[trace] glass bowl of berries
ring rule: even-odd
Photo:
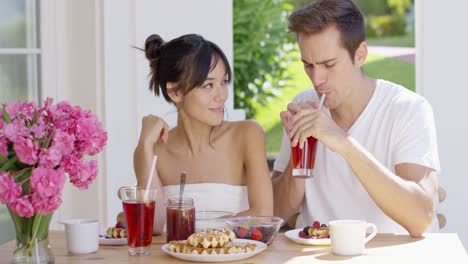
[[[253,240],[260,241],[268,245],[273,241],[279,229],[284,221],[281,217],[265,216],[239,216],[235,217],[229,218],[225,220],[230,229],[235,233],[237,238],[244,239],[248,239]]]

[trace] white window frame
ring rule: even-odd
[[[40,86],[39,82],[40,70],[37,60],[41,57],[42,53],[40,48],[0,48],[0,55],[27,55],[27,93],[28,100],[33,100],[40,103]],[[37,47],[38,40],[37,36],[40,30],[41,24],[37,25],[37,13],[40,12],[39,7],[36,3],[40,3],[43,1],[35,0],[28,0],[25,2],[26,6],[25,10],[26,26],[26,47]],[[28,56],[29,55],[37,55],[35,56]]]

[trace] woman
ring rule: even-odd
[[[196,210],[223,210],[244,215],[273,215],[272,186],[265,157],[265,143],[263,129],[255,121],[223,122],[224,108],[228,95],[228,86],[232,77],[231,69],[225,55],[218,46],[198,35],[191,34],[182,36],[166,43],[157,35],[148,36],[145,45],[145,52],[151,68],[150,90],[157,96],[162,94],[167,101],[174,104],[178,111],[177,126],[170,130],[166,122],[159,117],[150,115],[143,118],[141,134],[134,155],[134,167],[137,178],[138,186],[142,187],[146,185],[153,156],[158,155],[157,168],[153,176],[152,187],[158,188],[157,205],[155,215],[154,234],[161,234],[165,221],[165,209],[162,205],[167,198],[179,194],[179,176],[182,171],[187,172],[187,184],[184,192],[195,199]]]

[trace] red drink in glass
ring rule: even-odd
[[[166,220],[167,226],[167,242],[174,240],[186,240],[191,234],[195,233],[195,209],[193,203],[193,199],[189,198],[185,198],[181,201],[178,197],[168,199],[167,208],[167,216]]]
[[[132,200],[123,202],[124,213],[126,217],[127,228],[128,246],[135,248],[142,247],[146,247],[150,245],[152,241],[152,233],[154,217],[155,205],[154,201],[151,202],[133,201]]]
[[[317,139],[313,137],[308,137],[304,144],[304,148],[301,150],[298,143],[295,147],[291,147],[292,175],[298,177],[303,177],[307,178],[313,176],[313,172],[315,160],[316,152]]]
[[[124,213],[127,225],[128,254],[133,256],[136,255],[141,256],[150,255],[154,217],[156,196],[157,189],[144,189],[133,186],[127,186],[119,189],[120,198],[123,204]]]

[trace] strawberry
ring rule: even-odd
[[[306,233],[304,231],[300,231],[299,233],[299,237],[304,238],[306,237]]]
[[[251,234],[251,239],[259,241],[260,240],[264,237],[263,236],[260,230],[256,229],[252,231]]]
[[[312,227],[317,229],[321,227],[319,226],[321,226],[319,221],[314,221],[313,225],[312,226]]]
[[[248,238],[249,234],[249,229],[246,229],[242,227],[239,227],[238,232],[238,237],[241,238]]]
[[[327,232],[324,233],[319,235],[318,237],[319,239],[328,238],[329,236]]]

